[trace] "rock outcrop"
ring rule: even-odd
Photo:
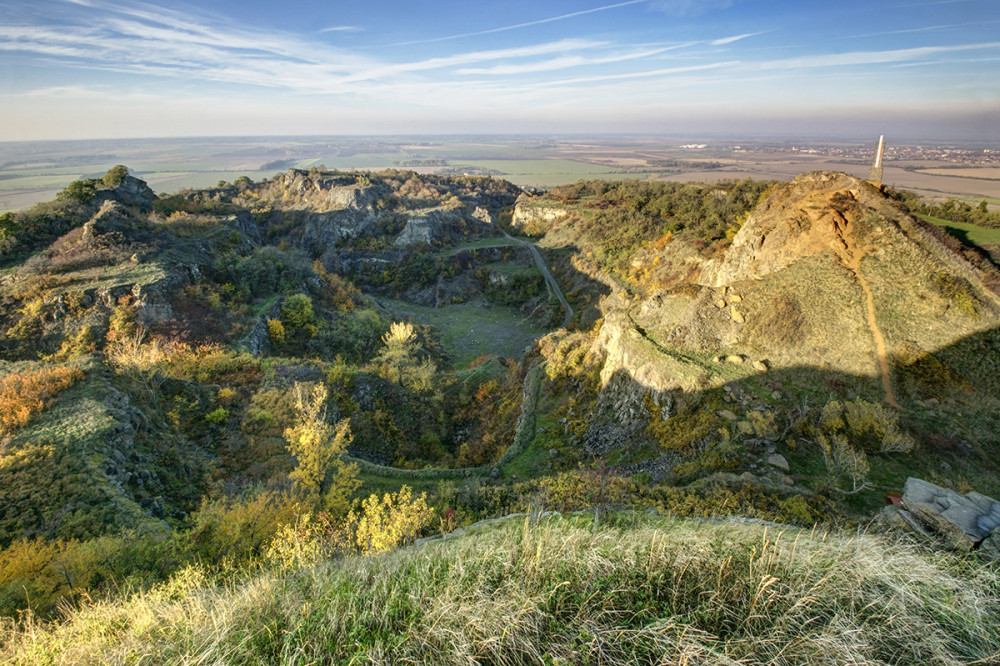
[[[429,244],[438,238],[440,224],[438,220],[431,216],[427,215],[418,215],[408,219],[404,228],[396,238],[394,242],[396,247],[406,247],[421,244]]]
[[[1000,543],[1000,502],[977,492],[963,494],[913,477],[907,479],[902,497],[902,506],[887,506],[888,513],[921,535],[938,541],[948,548],[961,551],[981,550],[983,555],[991,559],[1000,559],[1000,551],[997,547]]]
[[[115,188],[100,189],[96,192],[94,201],[99,204],[111,201],[128,206],[134,206],[144,211],[152,211],[152,203],[158,198],[146,182],[133,176],[125,176]]]
[[[523,195],[517,199],[511,223],[512,228],[520,230],[531,230],[538,227],[545,229],[550,225],[567,217],[570,213],[567,209],[536,204],[530,196]]]

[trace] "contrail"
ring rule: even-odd
[[[458,34],[434,38],[393,43],[385,46],[401,46],[444,41],[467,37],[501,32],[547,23],[621,7],[643,3],[648,0],[630,0],[618,3],[543,19],[496,28],[479,31]]]

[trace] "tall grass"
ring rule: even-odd
[[[118,603],[104,602],[67,612],[65,620],[48,626],[25,618],[0,630],[0,662],[15,664],[295,664],[350,663],[561,664],[945,664],[994,663],[1000,658],[1000,571],[967,558],[940,555],[874,535],[825,534],[752,525],[612,516],[614,523],[593,531],[588,517],[543,519],[540,524],[510,522],[467,536],[371,558],[350,558],[283,573],[263,570],[228,582],[209,582],[197,568],[182,571],[170,583]]]

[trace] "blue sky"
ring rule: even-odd
[[[474,1],[207,0],[201,4],[159,1],[126,3],[109,0],[0,1],[0,140],[262,134],[497,133],[646,133],[865,137],[883,131],[897,136],[1000,139],[1000,0],[678,0]]]

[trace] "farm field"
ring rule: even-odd
[[[810,149],[790,153],[786,144],[771,142],[748,148],[726,138],[692,144],[690,138],[606,137],[566,138],[517,136],[491,137],[233,137],[100,141],[0,143],[0,211],[20,209],[51,199],[72,180],[103,175],[114,164],[124,164],[160,194],[173,193],[183,189],[206,187],[245,176],[258,181],[289,168],[355,170],[411,169],[420,173],[450,173],[501,176],[520,186],[545,188],[582,179],[660,179],[713,182],[746,178],[787,180],[805,171],[836,170],[862,177],[867,173],[868,160],[831,157]],[[991,206],[1000,205],[1000,168],[908,158],[886,164],[884,183],[938,199],[953,197],[973,202],[986,199]],[[855,145],[855,154],[864,154],[864,149]]]
[[[979,226],[946,220],[927,215],[918,215],[916,216],[937,226],[945,228],[953,235],[980,246],[1000,245],[1000,229],[992,229]]]

